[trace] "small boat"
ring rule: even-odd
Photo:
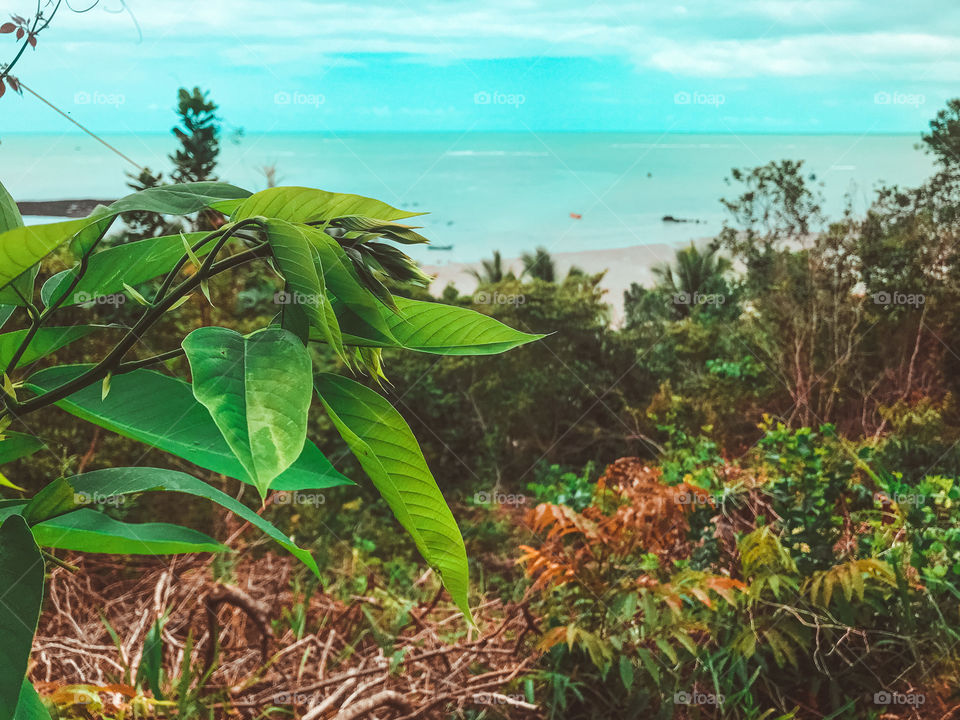
[[[448,251],[454,249],[452,244],[447,245],[428,245],[427,248],[428,250],[443,251]]]
[[[573,219],[578,219],[576,220],[582,219],[582,214],[570,212],[570,217]]]

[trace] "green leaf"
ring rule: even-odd
[[[398,311],[394,313],[383,307],[382,314],[396,343],[392,343],[351,313],[338,307],[345,344],[350,345],[385,347],[396,346],[425,353],[454,356],[499,354],[513,348],[546,337],[541,334],[528,334],[509,327],[491,317],[466,308],[396,297]]]
[[[448,592],[466,617],[472,621],[468,601],[469,582],[466,552],[459,529],[427,465],[417,442],[405,421],[388,401],[376,392],[357,382],[330,373],[322,373],[315,376],[315,388],[332,421],[401,524],[410,534],[423,557],[439,573]]]
[[[642,647],[637,649],[637,653],[640,658],[642,664],[657,686],[660,682],[660,669],[651,651]]]
[[[62,515],[75,509],[79,505],[77,494],[69,482],[64,478],[59,478],[41,489],[24,508],[22,514],[27,523],[31,525]]]
[[[43,441],[36,437],[11,431],[4,431],[4,437],[0,442],[0,465],[28,456],[36,452],[44,446]]]
[[[37,360],[63,347],[100,329],[105,326],[83,325],[68,327],[41,327],[34,336],[18,363],[17,367],[31,364]],[[0,367],[5,368],[26,336],[28,331],[24,329],[0,334]]]
[[[5,287],[63,243],[77,239],[88,248],[92,240],[103,235],[116,217],[126,212],[145,211],[176,215],[190,214],[209,207],[225,212],[233,212],[243,198],[249,197],[249,192],[225,183],[204,182],[161,186],[144,190],[124,197],[105,208],[98,208],[88,217],[53,223],[10,229],[0,234],[0,288]]]
[[[17,490],[21,492],[26,492],[25,488],[17,485],[11,481],[2,473],[0,473],[0,487],[6,487]]]
[[[23,226],[23,220],[16,203],[4,186],[0,182],[0,232]]]
[[[34,634],[36,630],[42,603],[45,567],[41,553],[28,526],[20,515],[11,515],[0,526],[0,617],[0,720],[8,720],[14,717],[22,690]]]
[[[0,305],[0,328],[2,328],[17,309],[16,305]]]
[[[325,340],[345,360],[345,355],[338,321],[327,296],[325,273],[317,252],[308,240],[301,226],[281,220],[268,220],[266,224],[267,235],[279,271],[286,281],[287,290],[284,299],[290,304],[299,306],[306,314],[312,327],[317,328]]]
[[[37,543],[42,546],[84,552],[129,555],[158,555],[226,551],[229,549],[202,533],[188,528],[165,523],[151,523],[133,524],[117,521],[109,516],[91,509],[83,508],[42,522],[32,527]]]
[[[340,244],[326,233],[318,228],[303,226],[306,237],[313,246],[319,258],[319,267],[325,278],[326,287],[335,298],[345,305],[364,322],[389,341],[395,342],[383,313],[392,313],[392,309],[387,308],[364,286],[353,264]],[[391,295],[390,300],[394,302]]]
[[[420,244],[429,243],[428,239],[415,232],[413,227],[385,221],[380,219],[355,215],[338,218],[333,224],[348,231],[375,233],[381,234],[397,242],[405,244]]]
[[[50,720],[51,716],[47,710],[33,686],[26,678],[24,678],[21,689],[18,703],[12,720]]]
[[[137,493],[161,491],[178,492],[208,499],[229,510],[245,521],[256,527],[278,543],[300,560],[313,572],[319,576],[319,571],[311,554],[297,546],[277,528],[231,496],[190,475],[177,471],[147,467],[122,467],[94,471],[69,478],[68,482],[75,494],[81,498],[104,500],[118,496]]]
[[[144,683],[148,686],[156,699],[163,701],[164,697],[161,686],[161,678],[163,662],[163,648],[162,631],[165,619],[160,617],[151,626],[144,639],[143,650],[140,663],[137,670],[135,683],[136,687],[143,687]]]
[[[24,274],[13,286],[0,291],[0,302],[8,303],[0,312],[2,319],[1,325],[5,323],[16,306],[23,305],[23,298],[32,297],[35,280],[39,267],[32,272]],[[23,220],[16,203],[0,182],[0,233],[23,227]]]
[[[167,273],[174,267],[184,254],[182,235],[173,235],[145,239],[120,245],[90,255],[87,269],[68,299],[64,300],[63,307],[94,300],[96,298],[123,292],[124,284],[137,285]],[[75,275],[75,269],[68,269],[54,275],[45,282],[41,289],[41,299],[45,306],[50,306],[66,291]],[[186,239],[191,245],[200,241],[207,233],[198,232],[185,234]],[[216,243],[215,239],[204,245],[197,251],[197,255],[206,255]]]
[[[302,451],[305,443],[312,382],[311,374],[312,362],[309,353],[294,334],[280,328],[272,327],[245,336],[227,328],[205,327],[191,332],[182,342],[193,376],[193,391],[197,400],[207,408],[226,441],[263,497],[275,478],[294,463]]]
[[[241,203],[231,217],[234,221],[256,216],[295,222],[319,222],[352,215],[368,216],[390,221],[412,217],[424,214],[403,211],[377,200],[357,195],[328,192],[311,188],[290,186],[271,188],[255,193]]]
[[[251,483],[241,463],[234,456],[205,407],[196,401],[189,383],[152,370],[142,369],[113,377],[108,398],[101,400],[100,385],[89,386],[58,402],[57,406],[74,415],[123,436],[137,440],[177,456],[208,470]],[[290,491],[318,489],[353,483],[335,469],[314,444],[308,441],[296,462],[272,483],[273,489]],[[71,381],[89,369],[90,365],[50,367],[30,376],[26,387],[36,392],[46,392]],[[0,458],[4,446],[0,442]]]
[[[625,689],[629,691],[632,687],[634,680],[634,668],[631,660],[625,655],[621,655],[619,659],[619,671],[620,677]]]

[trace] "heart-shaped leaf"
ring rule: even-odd
[[[249,483],[250,478],[227,444],[206,408],[195,399],[189,383],[152,370],[142,369],[130,373],[113,376],[107,399],[101,399],[101,388],[97,385],[89,386],[56,403],[57,407],[108,430],[139,441],[204,468]],[[273,482],[271,487],[276,490],[312,490],[353,483],[335,469],[314,443],[308,441],[296,462]],[[35,392],[46,392],[73,380],[89,369],[90,365],[73,365],[48,368],[31,375],[25,387]],[[162,403],[156,402],[156,398],[164,398]],[[4,446],[0,442],[0,458]]]
[[[182,343],[192,370],[194,395],[208,410],[227,443],[263,497],[274,479],[296,460],[304,447],[311,394],[311,361],[309,353],[293,333],[273,326],[246,336],[226,328],[207,327],[194,330]]]

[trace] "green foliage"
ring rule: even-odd
[[[468,569],[464,545],[455,521],[410,430],[389,402],[367,386],[326,372],[313,376],[313,360],[331,350],[381,381],[380,350],[364,338],[372,334],[379,344],[445,354],[496,354],[541,337],[510,330],[494,320],[457,308],[449,313],[404,302],[405,316],[387,287],[423,283],[426,279],[404,253],[379,241],[424,242],[425,238],[395,220],[412,215],[371,199],[302,188],[275,188],[255,194],[221,183],[197,182],[147,188],[80,219],[23,229],[13,202],[0,202],[5,228],[0,229],[0,277],[4,301],[21,308],[23,327],[0,336],[0,357],[6,366],[0,425],[55,405],[84,420],[178,456],[206,470],[223,473],[255,486],[263,499],[270,490],[327,488],[348,483],[306,437],[313,390],[372,481],[469,620]],[[314,558],[242,503],[192,475],[156,468],[118,467],[71,477],[54,477],[30,499],[0,500],[0,572],[18,599],[0,612],[10,654],[0,669],[0,720],[12,718],[20,695],[43,586],[41,547],[129,555],[227,551],[218,541],[192,528],[161,522],[126,522],[99,509],[120,496],[169,491],[212,500],[265,532],[319,574]],[[274,269],[292,295],[273,325],[268,317],[238,330],[206,323],[174,333],[176,349],[132,360],[136,344],[199,291],[212,302],[211,281],[250,262]],[[216,156],[216,109],[198,90],[180,95],[184,150],[174,158],[181,167],[177,178],[209,178]],[[110,248],[102,240],[116,218],[130,214],[194,215],[217,211],[233,216],[215,232],[150,238]],[[87,301],[122,292],[138,304],[122,325],[52,325],[52,317],[84,312]],[[107,349],[93,364],[52,364],[54,353],[80,340],[97,341]],[[138,676],[160,697],[159,651],[160,623],[151,630]],[[46,257],[63,245],[75,264],[47,281],[39,293],[45,309],[35,306],[35,278]],[[12,432],[0,437],[0,458],[10,461],[37,451],[44,444],[32,437]],[[190,383],[149,367],[183,362],[189,362]],[[339,313],[357,324],[356,335],[343,335]],[[194,708],[188,688],[180,688],[177,703]],[[30,366],[39,362],[50,366],[36,372]]]
[[[199,402],[206,407],[230,448],[263,498],[274,480],[297,460],[305,443],[312,382],[310,354],[294,334],[282,329],[269,328],[244,336],[230,329],[209,327],[195,330],[183,340],[183,347],[191,367],[193,392]]]
[[[534,471],[535,480],[527,484],[527,489],[531,491],[537,503],[550,503],[564,505],[579,512],[589,505],[593,498],[597,476],[596,468],[593,462],[588,462],[579,473],[566,470],[555,464],[550,465],[540,464]]]
[[[44,562],[33,536],[23,517],[12,514],[0,523],[0,586],[3,596],[3,610],[0,614],[0,633],[4,639],[0,647],[0,718],[10,718],[14,716],[21,694],[22,681],[26,672],[33,636],[40,614],[44,582]]]
[[[208,94],[196,87],[191,91],[181,87],[178,92],[177,111],[182,127],[174,127],[172,132],[178,138],[182,147],[169,157],[175,166],[173,178],[176,183],[198,182],[215,179],[213,172],[219,152],[220,123],[216,113],[218,106],[207,98]]]
[[[401,416],[385,398],[361,384],[339,376],[323,373],[316,376],[315,384],[318,395],[335,426],[400,522],[411,535],[424,558],[437,570],[454,600],[467,617],[471,618],[468,600],[469,585],[466,553],[460,532],[424,459],[416,440]]]
[[[538,247],[534,254],[524,253],[521,258],[523,266],[523,271],[521,275],[551,283],[556,281],[556,275],[555,264],[546,248]]]
[[[853,472],[852,463],[846,460],[846,453],[841,444],[833,441],[835,434],[833,426],[823,426],[816,432],[808,428],[790,430],[781,423],[771,426],[763,426],[766,431],[758,446],[762,456],[762,466],[772,479],[769,486],[774,509],[799,568],[804,572],[827,567],[834,559],[833,548],[839,538],[841,526],[840,518],[834,512]]]
[[[174,455],[205,469],[249,482],[249,476],[242,463],[233,453],[209,412],[194,397],[190,383],[152,370],[143,368],[112,378],[109,396],[102,398],[100,387],[88,386],[57,402],[57,406],[79,418]],[[273,481],[272,488],[278,490],[298,490],[321,489],[351,482],[333,467],[316,445],[307,440],[300,456],[293,465]],[[89,366],[59,366],[45,369],[31,375],[26,387],[41,392],[48,392],[82,377],[89,370]],[[155,402],[158,397],[165,398],[163,403]]]

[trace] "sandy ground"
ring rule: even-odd
[[[623,315],[623,293],[634,282],[647,286],[652,284],[651,267],[674,260],[676,250],[687,243],[657,243],[620,248],[559,253],[552,254],[558,275],[562,277],[573,264],[590,273],[607,271],[601,285],[606,291],[605,299],[613,307],[613,322],[618,325]],[[480,263],[462,263],[450,262],[443,264],[424,264],[424,271],[436,276],[430,289],[432,294],[438,296],[450,281],[462,294],[473,293],[478,283],[467,271],[472,268],[480,268]],[[504,258],[504,267],[519,274],[522,269],[522,261],[518,258]],[[440,256],[444,251],[436,251]]]

